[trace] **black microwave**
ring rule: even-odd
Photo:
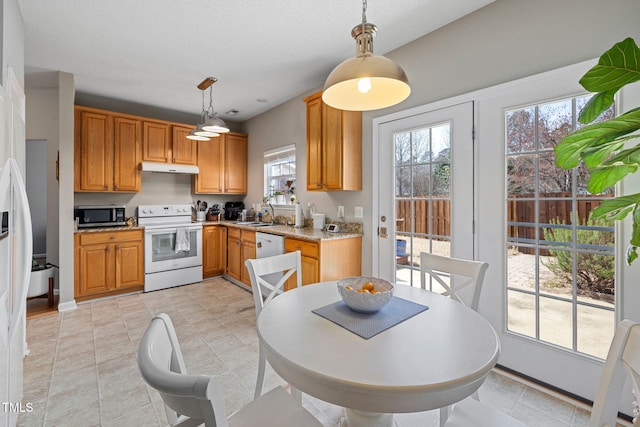
[[[76,219],[77,225],[80,228],[98,227],[121,226],[126,225],[125,211],[125,207],[120,205],[102,205],[100,206],[75,206],[74,211],[74,215]]]

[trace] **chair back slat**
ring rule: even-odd
[[[300,251],[287,253],[263,258],[245,260],[245,265],[249,272],[252,288],[256,313],[256,318],[260,313],[262,308],[278,295],[284,292],[284,287],[288,279],[297,273],[296,280],[296,287],[302,286],[301,271],[301,256]],[[283,276],[274,284],[264,278],[275,273],[283,273]]]
[[[224,405],[224,401],[220,386],[214,377],[202,375],[187,375],[184,360],[174,327],[168,315],[161,313],[155,317],[147,328],[141,340],[138,351],[138,365],[143,378],[148,385],[158,391],[164,403],[168,421],[171,426],[179,426],[196,425],[204,423],[206,427],[228,427]]]
[[[443,295],[448,296],[457,301],[465,303],[461,297],[461,290],[468,288],[472,288],[472,294],[469,306],[477,312],[483,282],[485,273],[488,267],[487,263],[479,261],[461,259],[441,256],[425,252],[420,252],[420,267],[421,287],[426,290],[427,279],[427,275],[434,279],[444,290]]]
[[[638,387],[640,376],[640,324],[629,320],[622,320],[617,328],[608,353],[594,401],[590,422],[590,427],[616,426],[619,407],[625,392],[629,393],[625,400],[629,398],[631,390],[625,389],[626,380],[628,376],[637,396],[640,396]]]

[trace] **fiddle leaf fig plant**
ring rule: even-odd
[[[628,175],[637,172],[640,165],[640,143],[633,145],[628,142],[640,138],[636,132],[640,127],[640,107],[631,110],[617,117],[607,120],[593,122],[613,104],[615,95],[622,87],[640,80],[640,49],[631,37],[617,43],[600,57],[599,62],[578,81],[587,91],[596,93],[579,113],[578,122],[587,125],[562,139],[554,148],[557,165],[566,169],[576,168],[582,159],[589,170],[588,191],[594,194],[601,193],[621,180]],[[633,218],[632,235],[627,253],[627,263],[630,264],[638,258],[637,250],[640,245],[640,193],[603,200],[591,213],[591,219],[608,219],[621,220],[631,213]]]

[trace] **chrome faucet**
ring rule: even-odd
[[[275,223],[275,216],[274,209],[271,203],[268,203],[269,208],[270,206],[271,214],[271,224],[274,225]]]

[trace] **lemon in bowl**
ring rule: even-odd
[[[378,311],[389,303],[393,295],[393,285],[387,281],[379,278],[359,276],[354,276],[341,279],[337,282],[338,290],[345,304],[354,311],[364,313],[373,313]]]

